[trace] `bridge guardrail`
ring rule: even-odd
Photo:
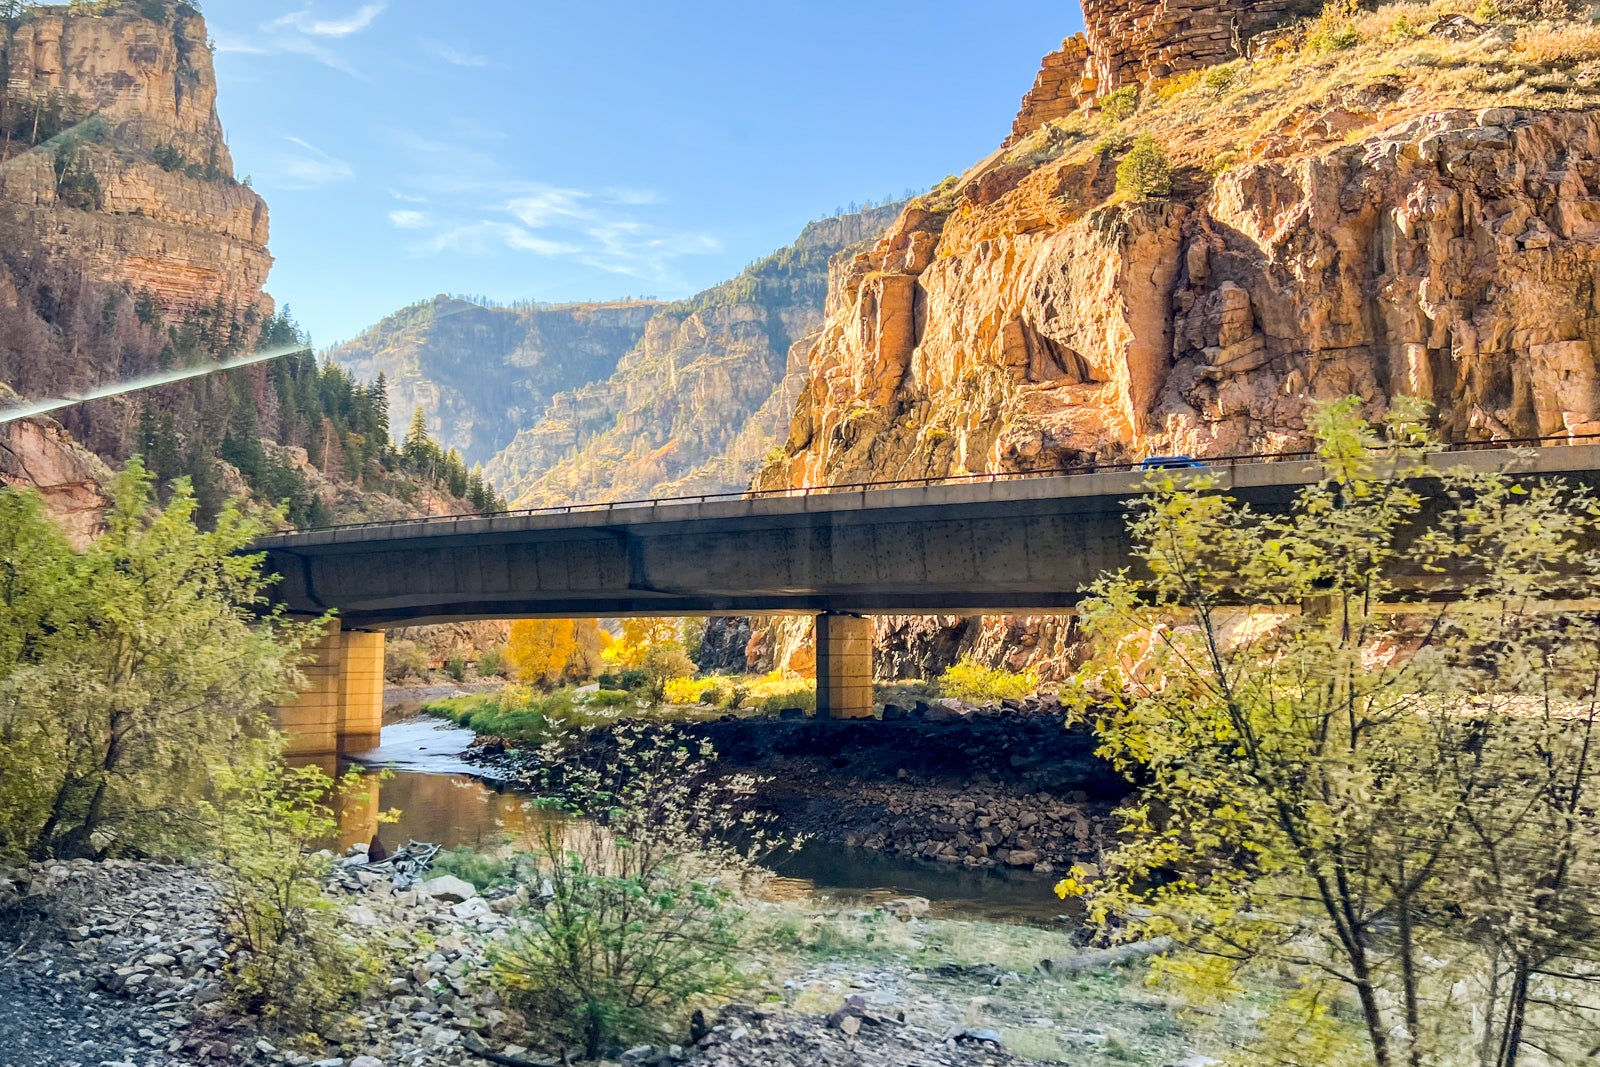
[[[515,509],[489,514],[451,514],[322,526],[294,532],[303,533],[388,528],[420,524],[431,525],[541,515],[566,515],[640,507],[774,498],[823,496],[877,490],[1007,482],[1039,478],[1136,472],[1144,460],[1106,462],[1096,461],[1062,467],[1026,471],[1000,472],[898,479],[779,489],[731,491],[675,497],[593,502]],[[1545,437],[1453,442],[1432,450],[1429,454],[1504,451],[1545,446],[1551,444],[1600,443],[1600,434],[1563,435]],[[1195,457],[1205,468],[1313,460],[1319,453],[1308,450],[1294,452]]]

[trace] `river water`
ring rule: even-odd
[[[392,776],[379,785],[366,813],[375,822],[376,811],[398,810],[398,822],[382,827],[382,838],[391,848],[409,839],[486,849],[532,841],[551,814],[529,808],[528,795],[478,779],[479,769],[461,759],[473,740],[473,733],[442,721],[423,718],[385,726],[379,748],[350,757],[366,768],[388,768]],[[815,841],[777,861],[774,893],[786,897],[820,896],[844,902],[870,903],[911,895],[929,898],[936,916],[1030,923],[1056,922],[1062,910],[1051,889],[1055,879],[1047,875],[991,869],[969,869]],[[347,843],[371,836],[365,825],[349,827]]]

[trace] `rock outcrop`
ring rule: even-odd
[[[1089,146],[1038,166],[993,161],[940,203],[913,203],[874,250],[837,265],[827,317],[782,460],[767,470],[764,486],[797,486],[972,472],[1041,470],[1168,451],[1204,455],[1283,451],[1306,444],[1306,414],[1317,400],[1355,394],[1377,415],[1393,394],[1414,394],[1434,404],[1447,437],[1488,439],[1600,433],[1600,296],[1600,110],[1445,106],[1392,75],[1302,102],[1245,145],[1240,160],[1209,181],[1194,173],[1170,199],[1135,201],[1115,195],[1115,161]],[[1174,123],[1168,128],[1174,157],[1214,132]]]
[[[1354,394],[1374,418],[1400,393],[1430,401],[1445,438],[1489,440],[1600,434],[1600,99],[1590,67],[1538,68],[1522,46],[1530,34],[1582,33],[1576,23],[1413,26],[1383,8],[1325,28],[1331,47],[1304,33],[1257,59],[1230,63],[1224,75],[1157,80],[1159,69],[1181,70],[1168,49],[1202,60],[1185,39],[1122,38],[1117,46],[1166,60],[1100,58],[1119,73],[1084,89],[1091,94],[1119,81],[1148,82],[1130,119],[1046,105],[1036,89],[1016,129],[1031,132],[959,179],[912,203],[873,250],[835,263],[827,314],[783,453],[764,469],[758,485],[774,489],[981,472],[1044,471],[1171,452],[1207,456],[1298,450],[1308,445],[1307,416],[1316,402]],[[1171,196],[1144,200],[1118,187],[1117,168],[1137,132],[1153,138],[1175,173]],[[986,620],[980,640],[992,662],[1013,661],[1012,621]],[[906,669],[927,670],[927,655],[896,652]],[[1091,28],[1112,16],[1090,6]],[[1219,19],[1239,5],[1211,5]]]
[[[1071,115],[1126,85],[1138,86],[1243,56],[1248,39],[1293,15],[1313,11],[1323,6],[1320,0],[1083,0],[1085,31],[1065,40],[1061,49],[1047,56],[1033,88],[1026,97],[1006,145],[1013,145],[1051,121]]]
[[[250,188],[237,182],[215,105],[217,89],[205,24],[196,11],[181,0],[115,4],[102,15],[44,6],[27,11],[14,28],[0,27],[0,71],[5,72],[0,108],[7,127],[0,155],[0,206],[30,228],[43,255],[77,258],[92,277],[152,294],[170,314],[217,306],[269,314],[272,302],[261,292],[271,265],[266,204]],[[63,132],[40,140],[53,124]]]
[[[0,486],[36,488],[75,545],[83,546],[101,530],[103,514],[109,503],[108,489],[113,473],[97,456],[77,444],[59,423],[44,416],[0,423]],[[0,408],[10,407],[18,398],[15,393],[0,382]]]

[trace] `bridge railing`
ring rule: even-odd
[[[666,505],[849,494],[853,492],[969,484],[989,484],[1052,477],[1134,472],[1143,468],[1145,460],[1111,461],[1092,460],[1077,464],[1029,470],[892,479],[789,488],[739,490],[672,497],[590,502],[514,509],[487,515],[477,513],[427,516],[315,527],[303,532],[386,528],[419,524],[441,524],[509,517],[577,514]],[[1600,443],[1600,434],[1566,434],[1543,437],[1451,442],[1429,450],[1430,454],[1501,451],[1579,443]],[[1249,464],[1309,461],[1316,459],[1317,451],[1302,451],[1194,457],[1203,468],[1228,468]]]

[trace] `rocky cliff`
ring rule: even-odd
[[[396,312],[357,338],[331,351],[330,357],[363,379],[387,376],[391,422],[404,427],[420,408],[443,445],[459,449],[468,462],[488,462],[520,432],[543,417],[556,396],[611,376],[623,356],[635,347],[663,305],[648,301],[550,306],[490,307],[454,297],[440,296]]]
[[[216,110],[216,83],[205,23],[185,0],[87,0],[66,5],[6,4],[0,23],[0,394],[53,397],[178,366],[206,364],[261,348],[290,349],[307,341],[262,290],[270,265],[266,205],[237,179]],[[49,418],[0,425],[0,484],[36,485],[79,539],[93,533],[103,508],[108,467],[138,451],[159,481],[189,477],[206,518],[233,496],[288,503],[291,521],[304,524],[466,510],[467,471],[388,453],[388,430],[374,391],[305,353],[242,370],[73,406]]]
[[[1318,399],[1355,394],[1376,414],[1396,392],[1431,400],[1447,436],[1486,439],[1599,432],[1600,131],[1593,31],[1576,23],[1478,25],[1464,18],[1418,23],[1413,5],[1304,26],[1269,56],[1146,85],[1136,112],[1120,119],[1088,110],[1046,123],[960,180],[909,206],[877,247],[836,268],[826,322],[781,460],[766,471],[764,485],[803,485],[902,476],[1041,469],[1162,452],[1213,454],[1286,450],[1304,446],[1306,410]],[[1116,176],[1136,132],[1172,170],[1171,195],[1138,198]]]
[[[1089,35],[1050,60],[1004,148],[961,178],[911,203],[873,249],[835,265],[826,315],[785,446],[758,481],[771,488],[977,472],[1042,470],[1163,453],[1210,455],[1283,451],[1306,446],[1306,413],[1315,401],[1355,394],[1376,417],[1397,393],[1430,400],[1446,438],[1490,439],[1600,433],[1600,34],[1583,19],[1546,19],[1559,5],[1530,5],[1532,20],[1500,15],[1484,23],[1476,5],[1333,6],[1316,20],[1250,25],[1240,4],[1214,3],[1178,26],[1210,25],[1198,50],[1191,39],[1095,31],[1151,7],[1172,15],[1181,5],[1088,6]],[[932,645],[958,645],[993,662],[1042,665],[1073,647],[1065,620],[989,620],[976,633],[880,620],[885,672],[928,670]],[[1139,183],[1129,156],[1163,181]]]
[[[822,322],[829,259],[839,252],[878,237],[898,212],[887,206],[810,223],[794,244],[749,267],[735,279],[682,302],[661,308],[612,376],[555,399],[545,417],[523,432],[489,466],[488,473],[514,500],[526,504],[562,503],[578,499],[619,499],[744,489],[772,448],[782,440],[804,376],[809,339]]]
[[[180,313],[217,304],[269,314],[272,306],[261,292],[271,265],[266,204],[236,179],[215,106],[217,89],[205,24],[193,7],[180,0],[108,3],[82,10],[61,6],[33,6],[0,30],[0,205],[29,228],[42,254],[78,258],[92,277],[153,294],[169,311]]]

